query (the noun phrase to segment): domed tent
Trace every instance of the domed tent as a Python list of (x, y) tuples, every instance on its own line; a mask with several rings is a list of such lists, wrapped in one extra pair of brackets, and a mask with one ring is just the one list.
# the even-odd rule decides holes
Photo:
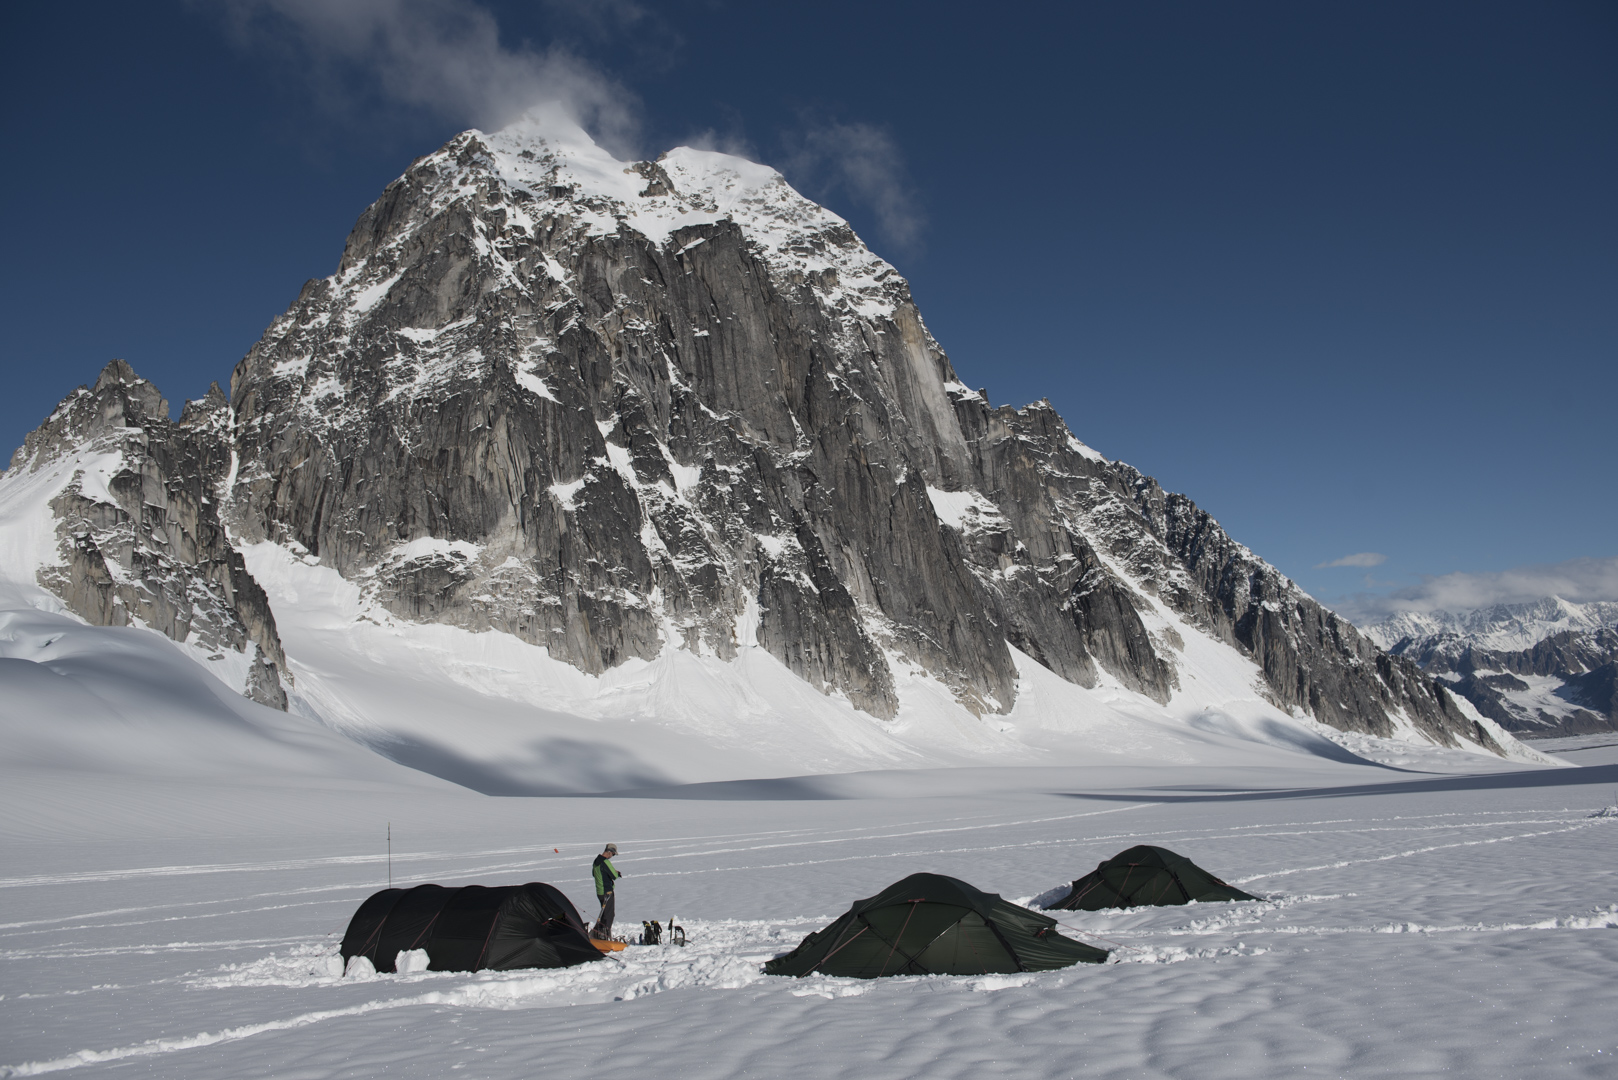
[(1049, 970), (1082, 962), (1101, 963), (1109, 953), (1056, 934), (1054, 920), (985, 893), (951, 876), (915, 874), (860, 902), (825, 929), (809, 934), (796, 949), (765, 964), (766, 974), (804, 976), (813, 973), (864, 978), (906, 974), (982, 974)]
[(1097, 910), (1109, 908), (1180, 905), (1191, 902), (1252, 901), (1260, 898), (1233, 887), (1194, 864), (1191, 860), (1167, 849), (1141, 844), (1099, 864), (1096, 870), (1074, 881), (1068, 893), (1061, 898), (1044, 906), (1049, 910)]
[(566, 967), (600, 958), (601, 954), (591, 943), (578, 912), (565, 895), (548, 884), (534, 882), (518, 886), (446, 888), (432, 884), (383, 890), (370, 896), (354, 914), (340, 947), (345, 966), (353, 956), (365, 956), (378, 972), (393, 972), (399, 951), (426, 949), (431, 971), (464, 971)]

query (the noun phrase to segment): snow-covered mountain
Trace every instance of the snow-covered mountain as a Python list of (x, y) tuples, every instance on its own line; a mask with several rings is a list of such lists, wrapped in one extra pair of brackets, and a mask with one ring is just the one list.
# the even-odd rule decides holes
[(842, 219), (800, 196), (775, 171), (730, 155), (680, 148), (653, 162), (617, 162), (563, 116), (537, 111), (501, 133), (466, 132), (411, 166), (358, 221), (334, 275), (310, 282), (217, 391), (169, 421), (161, 396), (120, 361), (70, 396), (25, 443), (0, 481), (0, 540), (12, 585), (100, 625), (140, 625), (165, 633), (254, 699), (316, 716), (397, 758), (486, 790), (606, 789), (667, 780), (1145, 749), (1171, 757), (1257, 743), (1326, 748), (1321, 732), (1526, 755), (1496, 724), (1307, 596), (1185, 498), (1082, 444), (1045, 402), (1013, 410), (961, 384), (893, 268), (869, 251)]
[(1399, 612), (1380, 622), (1362, 627), (1364, 633), (1384, 649), (1393, 650), (1405, 641), (1418, 650), (1442, 642), (1463, 642), (1467, 646), (1499, 652), (1515, 652), (1527, 650), (1548, 638), (1561, 633), (1618, 629), (1618, 602), (1575, 603), (1552, 595), (1529, 603), (1496, 604), (1456, 614), (1440, 610), (1428, 612)]
[(1552, 736), (1618, 729), (1618, 602), (1575, 603), (1553, 596), (1529, 603), (1500, 604), (1464, 612), (1404, 612), (1365, 628), (1365, 634), (1391, 653), (1415, 660), (1424, 670), (1443, 679), (1454, 692), (1467, 698), (1480, 712), (1522, 736)]

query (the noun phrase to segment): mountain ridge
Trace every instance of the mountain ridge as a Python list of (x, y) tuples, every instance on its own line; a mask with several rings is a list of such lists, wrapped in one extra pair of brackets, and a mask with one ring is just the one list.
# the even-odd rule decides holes
[(1229, 536), (1195, 504), (1082, 444), (1047, 404), (999, 408), (962, 384), (916, 311), (903, 277), (864, 247), (842, 219), (796, 194), (773, 170), (721, 154), (680, 149), (653, 162), (619, 163), (553, 115), (496, 134), (467, 131), (413, 164), (358, 220), (334, 275), (309, 282), (232, 373), (228, 400), (201, 402), (174, 430), (202, 447), (204, 430), (227, 426), (229, 455), (200, 453), (197, 476), (237, 548), (270, 542), (331, 567), (398, 619), (509, 633), (590, 674), (679, 648), (727, 662), (756, 643), (808, 684), (884, 721), (899, 715), (898, 681), (922, 671), (979, 718), (1011, 713), (1020, 683), (1013, 647), (1081, 689), (1109, 680), (1161, 706), (1182, 695), (1186, 633), (1205, 634), (1257, 669), (1253, 692), (1281, 710), (1345, 731), (1502, 751), (1499, 733), (1407, 660), (1387, 654)]
[(1442, 679), (1452, 692), (1467, 699), (1481, 713), (1522, 737), (1550, 737), (1618, 730), (1618, 603), (1599, 601), (1579, 603), (1553, 595), (1535, 601), (1496, 604), (1456, 613), (1442, 611), (1402, 613), (1366, 628), (1366, 633), (1391, 653), (1412, 659), (1425, 671)]

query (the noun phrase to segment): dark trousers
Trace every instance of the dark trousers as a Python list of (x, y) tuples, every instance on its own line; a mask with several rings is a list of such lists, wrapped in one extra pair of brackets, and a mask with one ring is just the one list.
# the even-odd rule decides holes
[(591, 937), (598, 940), (608, 940), (610, 935), (615, 915), (615, 893), (609, 892), (604, 897), (598, 896), (601, 906), (600, 914), (596, 923), (589, 933)]

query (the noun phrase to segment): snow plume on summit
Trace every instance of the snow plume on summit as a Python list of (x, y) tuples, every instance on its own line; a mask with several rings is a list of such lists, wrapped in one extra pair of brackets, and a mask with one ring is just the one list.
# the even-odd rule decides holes
[(633, 95), (611, 77), (557, 45), (542, 50), (504, 45), (495, 15), (471, 0), (240, 0), (227, 0), (221, 5), (239, 41), (248, 48), (276, 40), (300, 54), (331, 107), (343, 112), (356, 83), (385, 99), (456, 122), (497, 129), (536, 104), (557, 103), (613, 145), (630, 142), (636, 125)]
[(800, 129), (783, 136), (788, 151), (783, 167), (818, 198), (841, 193), (872, 210), (882, 236), (902, 251), (912, 251), (920, 245), (926, 222), (902, 155), (891, 134), (872, 124), (809, 120)]

